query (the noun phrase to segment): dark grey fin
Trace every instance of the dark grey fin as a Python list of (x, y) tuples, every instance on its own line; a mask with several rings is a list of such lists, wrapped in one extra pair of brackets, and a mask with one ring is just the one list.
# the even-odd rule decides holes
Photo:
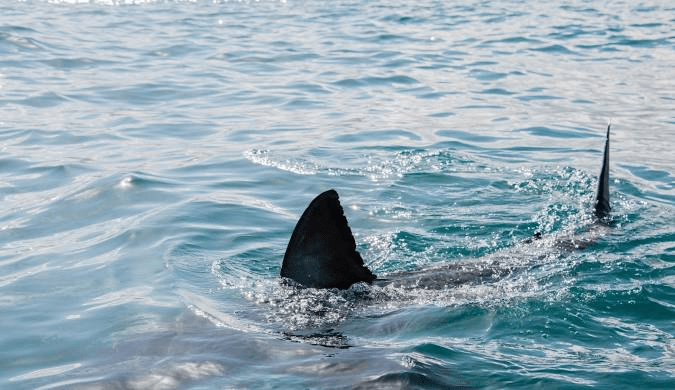
[(604, 157), (599, 179), (597, 193), (594, 206), (595, 210), (595, 215), (600, 219), (605, 219), (609, 217), (611, 208), (609, 202), (609, 157), (610, 135), (610, 130), (611, 124), (608, 124), (604, 153)]
[(376, 277), (364, 264), (363, 260), (356, 250), (356, 244), (336, 191), (331, 189), (318, 195), (309, 205), (299, 220), (292, 234), (284, 256), (280, 275), (293, 280), (307, 287), (320, 288), (334, 288), (347, 289), (353, 284), (359, 282), (372, 282)]

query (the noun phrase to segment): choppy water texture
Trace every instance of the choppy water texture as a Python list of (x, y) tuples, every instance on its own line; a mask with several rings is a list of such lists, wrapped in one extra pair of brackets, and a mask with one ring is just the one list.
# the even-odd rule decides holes
[[(285, 388), (674, 388), (675, 360), (675, 7), (668, 1), (477, 2), (289, 1), (248, 2), (196, 1), (3, 1), (0, 11), (0, 388), (37, 388)], [(366, 264), (379, 275), (447, 264), (474, 270), (499, 264), (510, 272), (437, 290), (358, 286), (342, 292), (295, 289), (278, 281), (281, 260), (296, 219), (315, 195), (331, 187), (338, 191)], [(538, 231), (553, 239), (587, 227), (608, 119), (613, 123), (611, 182), (614, 228), (590, 249), (562, 254), (544, 240), (530, 248), (518, 244)]]

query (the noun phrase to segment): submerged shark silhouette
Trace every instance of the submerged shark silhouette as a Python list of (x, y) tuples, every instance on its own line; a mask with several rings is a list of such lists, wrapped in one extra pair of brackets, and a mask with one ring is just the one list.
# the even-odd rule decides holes
[[(311, 202), (298, 221), (292, 234), (284, 256), (280, 276), (294, 281), (306, 287), (347, 289), (354, 283), (362, 282), (371, 283), (376, 282), (387, 283), (391, 280), (378, 279), (364, 264), (362, 257), (356, 249), (356, 243), (335, 190), (331, 189), (320, 194)], [(599, 178), (597, 192), (594, 203), (595, 225), (608, 226), (610, 209), (609, 201), (609, 138), (611, 125), (608, 125), (602, 167)], [(593, 234), (590, 238), (556, 242), (557, 246), (567, 249), (579, 249), (590, 245), (597, 237)], [(432, 282), (437, 275), (427, 272), (421, 276), (414, 270), (403, 276), (407, 279), (416, 278), (418, 282)], [(482, 274), (466, 275), (459, 278), (455, 275), (450, 275), (455, 282), (476, 276), (487, 276)], [(533, 239), (542, 238), (538, 232)]]

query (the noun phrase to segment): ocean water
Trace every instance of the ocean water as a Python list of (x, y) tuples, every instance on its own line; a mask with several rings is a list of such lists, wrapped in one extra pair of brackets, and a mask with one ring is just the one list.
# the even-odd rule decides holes
[[(675, 389), (675, 6), (669, 1), (405, 1), (9, 1), (0, 2), (0, 389), (272, 389), (426, 388)], [(295, 223), (313, 196), (330, 188), (337, 189), (365, 263), (379, 276), (449, 264), (463, 270), (499, 267), (510, 272), (450, 285), (440, 290), (357, 285), (346, 291), (299, 289), (279, 282), (280, 263)], [(562, 254), (551, 241), (588, 228), (606, 127), (612, 121), (611, 201), (613, 226), (587, 249)], [(538, 231), (546, 238), (532, 246), (522, 242)]]

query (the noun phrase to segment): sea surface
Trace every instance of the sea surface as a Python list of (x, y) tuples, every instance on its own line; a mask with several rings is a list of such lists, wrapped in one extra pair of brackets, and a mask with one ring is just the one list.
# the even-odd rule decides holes
[[(671, 1), (316, 1), (107, 1), (1, 1), (0, 5), (0, 389), (447, 389), (674, 389), (675, 379), (675, 4)], [(365, 264), (381, 277), (411, 270), (448, 266), (470, 270), (495, 268), (507, 271), (431, 289), (423, 283), (411, 288), (359, 284), (346, 291), (303, 289), (279, 280), (280, 263), (296, 221), (315, 195), (331, 188), (337, 190)], [(552, 243), (593, 227), (592, 207), (607, 125), (611, 121), (611, 225), (590, 248), (563, 252)], [(538, 232), (544, 239), (525, 243)]]

